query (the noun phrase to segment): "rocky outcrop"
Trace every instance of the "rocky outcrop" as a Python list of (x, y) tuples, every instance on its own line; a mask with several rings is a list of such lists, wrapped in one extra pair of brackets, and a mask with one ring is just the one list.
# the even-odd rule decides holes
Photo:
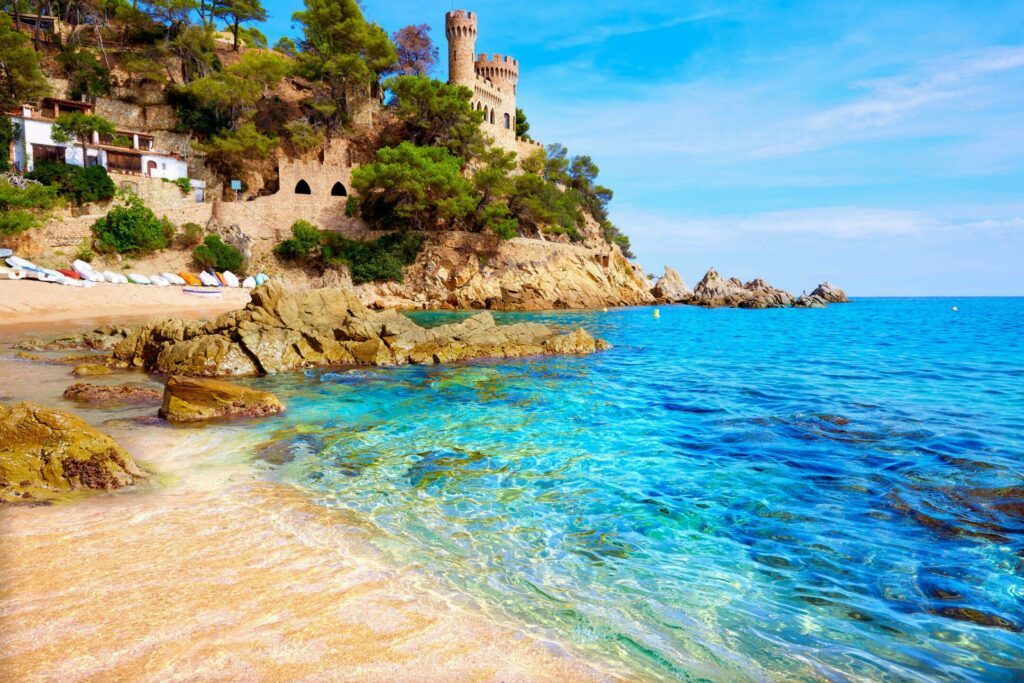
[(712, 267), (694, 289), (693, 296), (689, 303), (706, 307), (767, 308), (790, 307), (795, 299), (787, 292), (773, 287), (761, 279), (756, 279), (743, 284), (738, 278), (723, 279)]
[(83, 403), (95, 404), (116, 403), (135, 403), (160, 402), (162, 394), (158, 390), (137, 385), (126, 384), (122, 385), (99, 385), (84, 383), (77, 383), (67, 387), (63, 395), (65, 399)]
[(449, 232), (432, 235), (414, 264), (406, 268), (403, 282), (369, 284), (354, 288), (358, 296), (372, 308), (431, 308), (521, 310), (574, 309), (648, 304), (654, 302), (642, 270), (625, 259), (618, 248), (606, 245), (597, 247), (521, 238), (504, 241), (491, 234)]
[[(131, 333), (132, 327), (117, 325), (106, 325), (84, 334), (68, 335), (54, 338), (32, 339), (21, 341), (15, 345), (16, 349), (32, 351), (45, 351), (77, 349), (110, 350)], [(34, 357), (33, 360), (50, 360), (40, 357)], [(19, 356), (28, 356), (28, 354), (19, 354)], [(87, 362), (82, 359), (77, 362)], [(66, 358), (76, 358), (70, 356)]]
[(30, 401), (8, 406), (0, 406), (0, 501), (21, 501), (47, 499), (78, 489), (114, 489), (133, 484), (146, 476), (129, 455), (110, 438), (72, 414), (48, 409)]
[(166, 384), (159, 416), (171, 422), (181, 423), (229, 418), (264, 417), (281, 413), (285, 408), (272, 393), (247, 388), (216, 380), (176, 376), (170, 376)]
[(172, 319), (140, 328), (113, 349), (115, 361), (152, 371), (191, 376), (218, 376), (271, 374), (316, 366), (349, 364), (370, 365), (430, 364), (480, 358), (502, 358), (549, 354), (585, 354), (608, 348), (607, 344), (580, 330), (566, 334), (533, 322), (498, 326), (489, 313), (482, 313), (458, 323), (425, 329), (395, 311), (370, 311), (350, 289), (323, 289), (289, 293), (275, 281), (253, 291), (251, 302), (245, 308), (206, 322)]
[(671, 304), (676, 303), (688, 303), (693, 296), (693, 292), (685, 283), (677, 271), (669, 266), (665, 266), (663, 275), (651, 289), (651, 293), (659, 303)]
[(826, 303), (848, 303), (849, 300), (843, 290), (829, 283), (825, 282), (818, 285), (818, 287), (812, 292), (810, 296), (819, 298)]

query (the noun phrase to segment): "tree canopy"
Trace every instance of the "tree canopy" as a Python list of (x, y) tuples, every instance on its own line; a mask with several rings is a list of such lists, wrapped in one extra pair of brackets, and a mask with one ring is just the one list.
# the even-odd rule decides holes
[(49, 86), (40, 69), (38, 55), (32, 48), (29, 38), (15, 29), (11, 19), (5, 14), (0, 14), (0, 108), (17, 105), (24, 101), (33, 100), (48, 93)]
[(401, 74), (417, 76), (427, 76), (432, 72), (438, 61), (439, 51), (430, 37), (430, 26), (425, 24), (407, 26), (392, 34), (392, 40), (397, 50), (397, 61), (396, 72)]

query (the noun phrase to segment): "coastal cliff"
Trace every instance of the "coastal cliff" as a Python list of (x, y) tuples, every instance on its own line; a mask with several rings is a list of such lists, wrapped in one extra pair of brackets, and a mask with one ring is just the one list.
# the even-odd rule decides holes
[(430, 241), (417, 261), (407, 269), (403, 282), (366, 285), (356, 289), (361, 299), (372, 307), (520, 310), (570, 309), (649, 304), (654, 302), (642, 270), (625, 259), (619, 249), (613, 246), (588, 246), (521, 238), (504, 241), (488, 235), (452, 232), (440, 235)]

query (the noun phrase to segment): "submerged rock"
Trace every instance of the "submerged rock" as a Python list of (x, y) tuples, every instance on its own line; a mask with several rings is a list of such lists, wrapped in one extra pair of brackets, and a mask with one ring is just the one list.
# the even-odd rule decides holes
[(270, 374), (317, 366), (350, 364), (371, 365), (429, 364), (480, 358), (503, 358), (548, 354), (587, 354), (610, 347), (605, 341), (595, 339), (582, 329), (566, 334), (536, 323), (497, 325), (490, 313), (482, 313), (458, 323), (426, 329), (395, 311), (371, 311), (359, 301), (355, 293), (347, 289), (323, 289), (289, 293), (275, 282), (253, 291), (251, 302), (244, 308), (205, 322), (170, 319), (140, 329), (114, 347), (114, 360), (151, 371), (190, 376), (221, 376)]
[(114, 489), (133, 484), (146, 476), (127, 453), (110, 438), (72, 414), (48, 409), (31, 402), (24, 402), (9, 406), (0, 406), (0, 500), (6, 502), (47, 499), (77, 489)]
[(87, 363), (76, 366), (72, 371), (72, 374), (77, 377), (106, 375), (112, 372), (107, 366), (93, 363)]
[(182, 423), (222, 418), (263, 417), (281, 413), (285, 408), (274, 395), (268, 392), (251, 389), (216, 380), (176, 376), (170, 376), (166, 384), (159, 416), (171, 422)]
[(131, 333), (132, 328), (120, 325), (105, 325), (90, 332), (53, 338), (44, 338), (24, 340), (15, 345), (16, 349), (36, 351), (72, 350), (76, 349), (107, 350), (111, 349)]
[(97, 364), (104, 365), (112, 359), (109, 355), (101, 354), (75, 354), (63, 356), (45, 356), (24, 351), (19, 351), (16, 355), (17, 359), (51, 364), (70, 365)]
[(738, 278), (723, 279), (715, 269), (711, 268), (695, 288), (689, 303), (710, 308), (721, 307), (748, 308), (782, 308), (791, 306), (794, 302), (792, 295), (785, 291), (774, 287), (761, 279), (756, 279), (743, 284)]
[(669, 266), (665, 266), (664, 270), (664, 274), (657, 282), (651, 290), (652, 295), (657, 299), (658, 303), (688, 303), (693, 296), (693, 292), (685, 283), (677, 271)]
[(63, 394), (64, 399), (87, 403), (114, 403), (137, 402), (159, 402), (162, 396), (161, 392), (152, 388), (129, 384), (108, 386), (83, 383), (77, 383), (68, 387)]

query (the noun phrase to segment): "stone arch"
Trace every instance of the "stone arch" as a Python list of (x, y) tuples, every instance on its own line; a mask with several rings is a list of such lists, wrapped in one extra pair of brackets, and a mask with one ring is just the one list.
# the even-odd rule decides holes
[(347, 197), (347, 191), (343, 184), (339, 181), (332, 186), (331, 192), (331, 196), (340, 197)]
[(309, 185), (304, 179), (300, 179), (295, 187), (294, 193), (298, 195), (311, 195), (312, 193), (311, 189)]

